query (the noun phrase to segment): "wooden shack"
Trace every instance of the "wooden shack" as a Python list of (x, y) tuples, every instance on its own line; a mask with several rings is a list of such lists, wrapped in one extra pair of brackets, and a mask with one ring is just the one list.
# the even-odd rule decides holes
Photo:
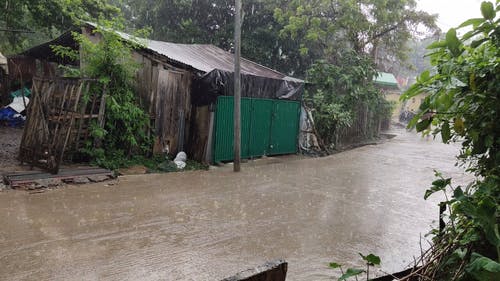
[[(133, 57), (141, 66), (136, 75), (137, 92), (142, 108), (149, 113), (151, 120), (151, 128), (155, 138), (153, 153), (167, 153), (174, 155), (179, 151), (187, 151), (189, 158), (204, 162), (210, 162), (211, 136), (214, 124), (211, 120), (218, 96), (233, 95), (232, 82), (233, 54), (212, 45), (190, 44), (179, 44), (152, 40), (140, 39), (144, 46), (132, 52)], [(241, 62), (242, 78), (242, 96), (252, 98), (279, 99), (300, 101), (304, 82), (243, 58)], [(70, 32), (66, 32), (56, 39), (22, 52), (19, 56), (43, 63), (72, 64), (78, 66), (80, 62), (64, 61), (52, 52), (51, 45), (61, 45), (78, 50), (78, 46)], [(81, 29), (71, 31), (80, 32), (94, 41), (100, 40), (100, 35), (94, 32), (96, 25), (87, 22)], [(132, 40), (130, 35), (118, 32), (124, 40)]]

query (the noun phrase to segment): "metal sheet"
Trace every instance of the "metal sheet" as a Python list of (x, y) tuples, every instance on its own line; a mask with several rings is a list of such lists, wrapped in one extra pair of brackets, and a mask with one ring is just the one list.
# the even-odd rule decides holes
[(252, 104), (251, 129), (251, 133), (249, 139), (249, 157), (256, 157), (265, 155), (269, 155), (269, 147), (271, 128), (271, 121), (274, 101), (265, 99), (252, 99)]
[[(272, 155), (296, 153), (298, 148), (297, 146), (299, 127), (300, 102), (292, 101), (261, 99), (241, 98), (241, 105), (242, 121), (241, 126), (242, 130), (241, 139), (241, 159), (257, 157), (267, 155)], [(227, 96), (220, 96), (217, 100), (217, 105), (215, 120), (214, 162), (230, 161), (234, 159), (233, 148), (233, 138), (234, 134), (233, 125), (233, 97)]]
[(300, 103), (291, 101), (276, 101), (274, 104), (271, 131), (270, 151), (270, 155), (297, 153), (297, 147), (299, 127)]

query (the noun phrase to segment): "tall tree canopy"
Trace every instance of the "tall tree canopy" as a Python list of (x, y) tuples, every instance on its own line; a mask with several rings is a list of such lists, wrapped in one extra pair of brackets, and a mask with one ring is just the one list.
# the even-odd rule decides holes
[[(18, 51), (44, 40), (50, 39), (59, 33), (73, 27), (80, 20), (85, 20), (94, 19), (101, 16), (108, 18), (118, 15), (120, 11), (117, 7), (108, 3), (108, 0), (80, 0), (76, 1), (54, 0), (0, 0), (0, 35), (7, 40), (0, 40), (0, 48), (5, 51), (10, 53)], [(23, 31), (30, 31), (33, 33), (28, 33)]]
[(352, 49), (359, 54), (369, 54), (379, 67), (383, 68), (383, 60), (404, 60), (407, 49), (406, 42), (423, 30), (429, 32), (433, 32), (437, 29), (435, 23), (436, 16), (430, 15), (424, 12), (416, 10), (416, 0), (318, 0), (304, 1), (294, 0), (284, 9), (275, 9), (275, 18), (283, 25), (280, 36), (286, 36), (300, 42), (300, 52), (303, 56), (308, 55), (313, 59), (319, 57), (325, 57), (334, 63), (340, 52), (346, 49)]

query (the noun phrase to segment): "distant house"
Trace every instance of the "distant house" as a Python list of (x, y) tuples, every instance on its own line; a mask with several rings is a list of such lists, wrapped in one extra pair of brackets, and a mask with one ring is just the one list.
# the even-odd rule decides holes
[(0, 55), (0, 71), (2, 71), (6, 74), (8, 74), (7, 59), (1, 52)]
[(400, 96), (402, 92), (400, 88), (397, 80), (395, 76), (391, 73), (382, 72), (378, 72), (377, 78), (375, 77), (374, 81), (377, 86), (382, 92), (384, 95), (386, 100), (390, 101), (395, 103), (395, 108), (392, 115), (393, 119), (398, 117), (400, 113), (401, 104), (399, 100)]
[[(187, 152), (189, 158), (205, 162), (232, 161), (232, 109), (233, 81), (233, 54), (212, 45), (188, 44), (180, 44), (144, 39), (144, 47), (133, 52), (133, 57), (141, 66), (136, 75), (137, 92), (141, 105), (151, 118), (151, 127), (155, 137), (153, 152), (174, 154), (182, 150)], [(296, 153), (299, 127), (300, 103), (305, 81), (293, 78), (269, 68), (246, 59), (241, 59), (242, 83), (242, 157), (247, 158), (265, 155)], [(16, 56), (19, 62), (36, 67), (26, 67), (25, 77), (41, 76), (50, 78), (61, 75), (56, 66), (60, 64), (70, 64), (78, 66), (80, 62), (59, 58), (52, 50), (51, 45), (58, 45), (80, 49), (70, 32), (80, 32), (94, 41), (100, 40), (100, 34), (95, 34), (95, 24), (87, 23), (82, 28), (66, 32), (56, 39), (25, 51)], [(130, 34), (119, 33), (124, 40), (130, 40)]]
[(8, 70), (7, 59), (1, 52), (0, 55), (0, 106), (2, 106), (2, 98), (4, 97), (6, 90), (7, 92), (6, 86), (7, 88), (6, 81), (6, 75), (8, 74)]

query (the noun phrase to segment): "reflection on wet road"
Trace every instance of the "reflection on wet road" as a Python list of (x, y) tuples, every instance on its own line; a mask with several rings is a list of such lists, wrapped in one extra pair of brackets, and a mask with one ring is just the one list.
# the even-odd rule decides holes
[(346, 262), (348, 266), (358, 264), (358, 252), (379, 254), (382, 259), (382, 270), (389, 272), (401, 269), (419, 253), (419, 238), (429, 230), (429, 225), (437, 218), (439, 198), (424, 202), (423, 193), (433, 179), (433, 169), (438, 169), (460, 181), (466, 178), (454, 165), (457, 146), (446, 145), (399, 130), (400, 135), (388, 142), (375, 146), (367, 146), (319, 159), (305, 159), (271, 164), (247, 163), (240, 174), (232, 173), (230, 169), (222, 168), (210, 171), (131, 176), (122, 177), (116, 185), (108, 186), (104, 183), (69, 187), (38, 194), (16, 191), (0, 192), (0, 280), (217, 280), (271, 259), (284, 258), (289, 262), (288, 280), (326, 280), (335, 273), (326, 267), (329, 261)]

